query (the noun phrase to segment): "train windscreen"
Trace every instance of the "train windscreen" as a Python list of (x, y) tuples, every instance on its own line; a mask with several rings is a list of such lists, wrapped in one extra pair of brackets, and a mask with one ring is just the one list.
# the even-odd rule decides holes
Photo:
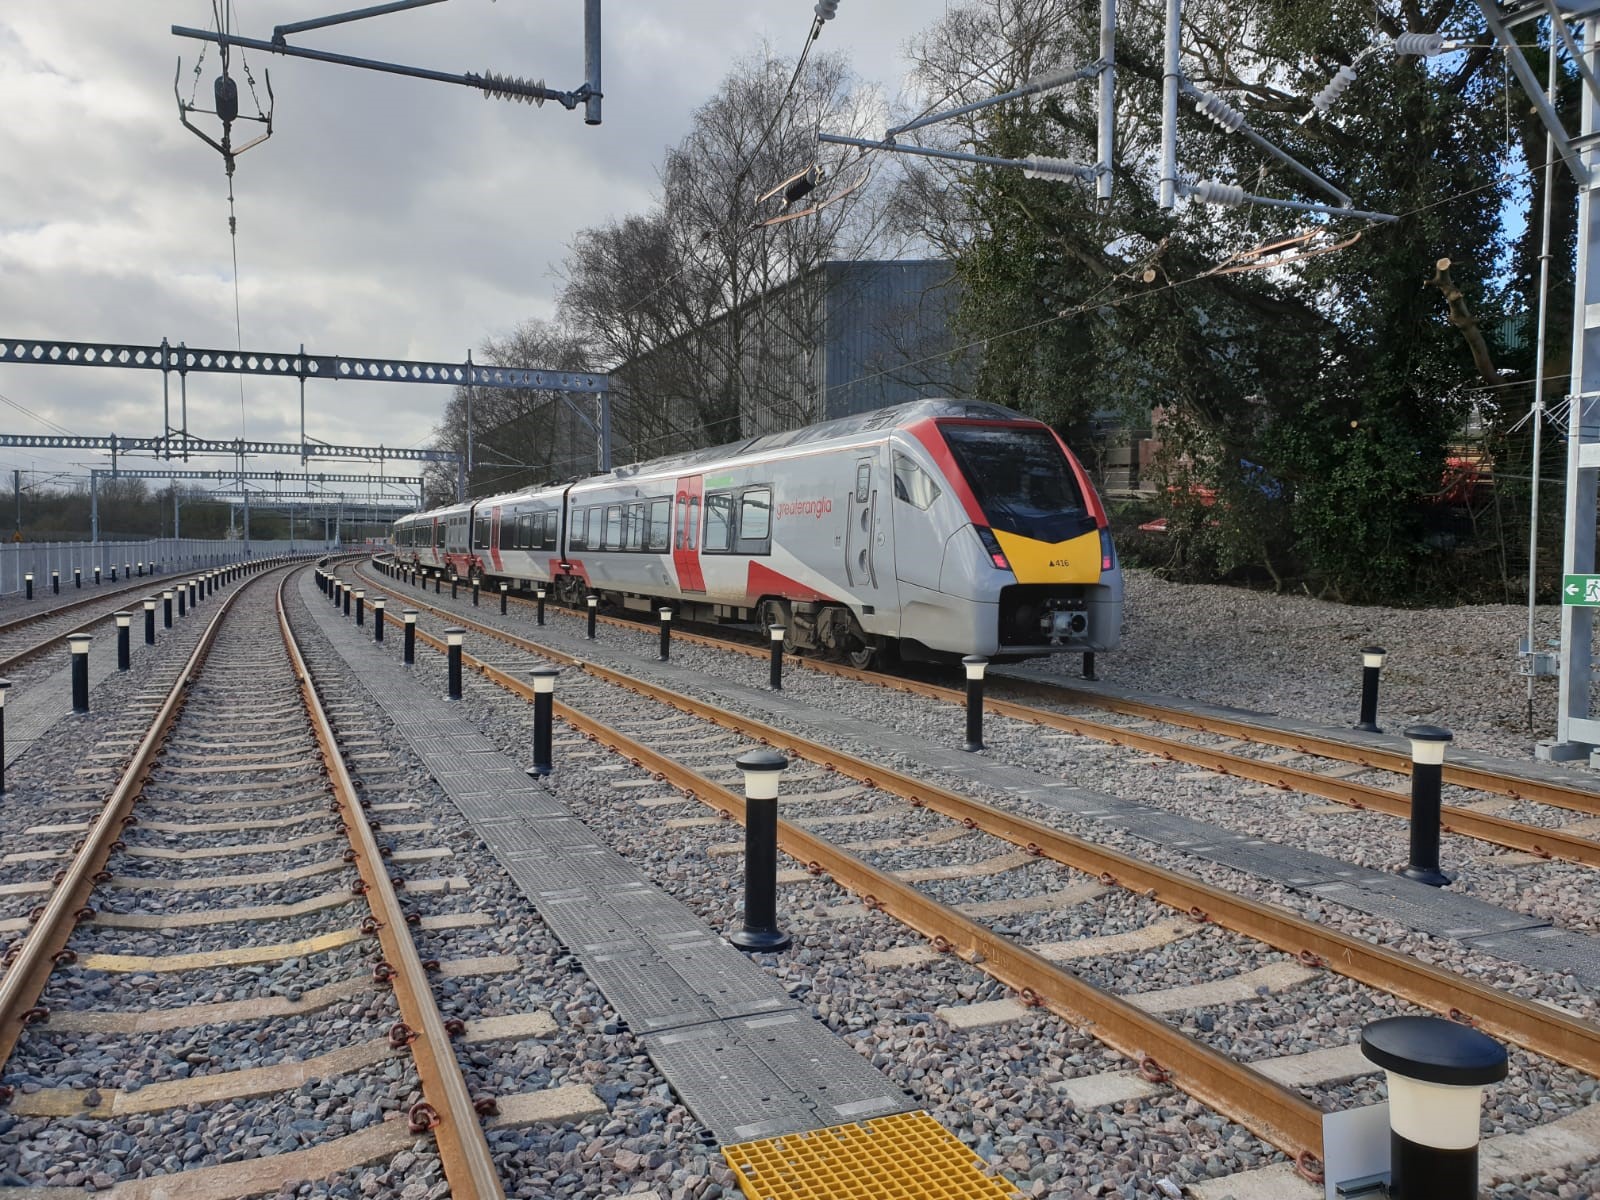
[(1096, 528), (1096, 521), (1086, 506), (1070, 465), (1058, 442), (1048, 428), (958, 424), (940, 422), (939, 428), (992, 528), (1050, 543), (1060, 542)]

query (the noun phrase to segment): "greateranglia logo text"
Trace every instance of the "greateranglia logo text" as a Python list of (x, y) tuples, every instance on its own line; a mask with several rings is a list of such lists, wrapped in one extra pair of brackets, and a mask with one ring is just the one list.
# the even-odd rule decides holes
[(776, 514), (781, 518), (792, 516), (809, 516), (819, 519), (832, 512), (832, 500), (825, 498), (779, 503)]

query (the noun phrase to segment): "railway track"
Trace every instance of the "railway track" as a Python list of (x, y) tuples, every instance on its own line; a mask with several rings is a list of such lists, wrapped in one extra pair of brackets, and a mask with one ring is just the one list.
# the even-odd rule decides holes
[(412, 1162), (395, 1184), (445, 1185), (457, 1198), (505, 1195), (478, 1114), (496, 1105), (468, 1091), (451, 1035), (475, 1046), (536, 1028), (517, 1017), (445, 1025), (412, 926), (448, 930), (489, 923), (470, 912), (423, 913), (424, 897), (455, 889), (391, 872), (392, 855), (428, 862), (432, 853), (405, 844), (433, 826), (369, 818), (357, 780), (382, 771), (378, 764), (351, 764), (339, 746), (283, 611), (282, 569), (245, 581), (218, 603), (193, 653), (143, 699), (98, 719), (107, 742), (126, 746), (128, 712), (152, 714), (104, 801), (61, 807), (62, 789), (32, 789), (33, 803), (7, 805), (17, 828), (1, 870), (8, 968), (0, 984), (0, 1060), (4, 1060), (5, 1183), (62, 1183), (154, 1200), (177, 1174), (185, 1197), (237, 1197), (277, 1192), (286, 1178), (314, 1178), (409, 1151)]
[[(927, 939), (927, 946), (894, 946), (908, 970), (939, 962), (944, 951), (970, 964), (1009, 991), (976, 1015), (949, 1004), (950, 1021), (1026, 1021), (1028, 1009), (1042, 1007), (1080, 1026), (1138, 1065), (1146, 1081), (1170, 1082), (1283, 1151), (1306, 1174), (1315, 1175), (1321, 1154), (1321, 1113), (1371, 1091), (1350, 1083), (1369, 1074), (1351, 1055), (1349, 1014), (1386, 1015), (1410, 1004), (1469, 1021), (1518, 1046), (1513, 1070), (1559, 1096), (1580, 1117), (1586, 1077), (1600, 1072), (1600, 1027), (1264, 904), (1062, 832), (1038, 816), (975, 801), (924, 777), (867, 762), (795, 733), (516, 635), (409, 590), (368, 578), (368, 583), (429, 614), (423, 624), (464, 626), (471, 669), (525, 699), (532, 691), (518, 675), (540, 657), (582, 669), (562, 680), (560, 714), (571, 726), (732, 819), (742, 818), (742, 800), (727, 788), (727, 771), (695, 766), (706, 759), (727, 763), (754, 739), (786, 748), (816, 769), (802, 769), (797, 819), (782, 826), (779, 845), (802, 867), (790, 876), (792, 887), (817, 872), (856, 893), (867, 911), (887, 914)], [(1303, 1028), (1276, 1028), (1273, 1017), (1296, 1006), (1275, 997), (1307, 993), (1339, 1013), (1330, 1044), (1309, 1046)], [(1206, 982), (1153, 994), (1139, 987), (1139, 955), (1155, 946), (1176, 947), (1186, 966), (1180, 977)], [(671, 820), (669, 824), (708, 859), (740, 848), (717, 837), (717, 817)], [(631, 813), (642, 848), (663, 839), (662, 812)], [(1010, 907), (987, 904), (997, 881), (1020, 876), (1028, 881)], [(1124, 1070), (1106, 1092), (1130, 1100), (1142, 1094)], [(437, 633), (419, 629), (418, 638), (442, 649)], [(1180, 1012), (1181, 1028), (1151, 1014)], [(1195, 1010), (1226, 1005), (1221, 1018)], [(703, 901), (726, 907), (726, 896)]]

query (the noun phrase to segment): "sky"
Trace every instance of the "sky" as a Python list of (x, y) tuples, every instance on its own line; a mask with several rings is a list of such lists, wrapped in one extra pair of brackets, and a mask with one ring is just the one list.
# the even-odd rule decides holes
[[(527, 318), (553, 316), (564, 249), (578, 231), (651, 206), (663, 151), (688, 133), (692, 115), (738, 59), (767, 52), (793, 58), (811, 22), (812, 0), (604, 0), (604, 124), (590, 128), (578, 112), (485, 99), (476, 89), (246, 51), (262, 105), (268, 71), (276, 101), (273, 138), (238, 157), (234, 185), (237, 232), (239, 325), (245, 350), (457, 361)], [(0, 9), (0, 343), (36, 338), (234, 349), (238, 339), (226, 182), (221, 157), (179, 124), (173, 79), (189, 99), (202, 42), (172, 36), (171, 26), (212, 27), (211, 0), (51, 0)], [(428, 7), (295, 35), (295, 44), (455, 73), (496, 71), (571, 90), (583, 81), (581, 0), (446, 0)], [(0, 432), (159, 436), (163, 424), (159, 372), (0, 363)], [(312, 382), (306, 392), (308, 435), (343, 444), (426, 446), (449, 393), (443, 386)], [(245, 379), (200, 374), (188, 386), (188, 430), (198, 437), (299, 441), (299, 396), (296, 380)], [(905, 69), (901, 44), (944, 14), (947, 0), (843, 0), (817, 47), (847, 53), (857, 73), (894, 94)], [(363, 0), (235, 0), (234, 33), (268, 39), (273, 26), (362, 6)], [(108, 454), (0, 449), (0, 470), (23, 469), (34, 480), (110, 466)], [(219, 60), (207, 47), (198, 99), (208, 107)], [(251, 470), (298, 470), (298, 458), (262, 459)], [(310, 470), (365, 472), (377, 467), (324, 461)], [(255, 110), (234, 51), (243, 113)], [(388, 463), (387, 475), (415, 475), (422, 464)], [(203, 459), (188, 468), (226, 468), (230, 459)], [(238, 122), (236, 145), (260, 127)], [(215, 117), (192, 118), (215, 137)]]

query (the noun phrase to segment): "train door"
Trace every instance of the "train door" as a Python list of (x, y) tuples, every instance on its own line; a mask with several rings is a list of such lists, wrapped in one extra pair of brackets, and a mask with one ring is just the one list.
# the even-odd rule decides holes
[(705, 583), (700, 561), (700, 525), (703, 496), (703, 476), (693, 476), (679, 479), (676, 486), (676, 502), (673, 520), (672, 557), (680, 588), (685, 593), (705, 593)]
[(493, 569), (497, 572), (503, 571), (504, 567), (500, 552), (501, 538), (502, 506), (497, 505), (492, 508), (489, 537), (487, 545), (488, 558), (492, 563)]
[(889, 514), (882, 497), (889, 495), (880, 488), (882, 474), (881, 447), (875, 447), (854, 459), (854, 472), (847, 505), (848, 510), (844, 543), (846, 578), (853, 594), (864, 602), (869, 613), (879, 604), (892, 603), (894, 574), (893, 550), (886, 528)]

